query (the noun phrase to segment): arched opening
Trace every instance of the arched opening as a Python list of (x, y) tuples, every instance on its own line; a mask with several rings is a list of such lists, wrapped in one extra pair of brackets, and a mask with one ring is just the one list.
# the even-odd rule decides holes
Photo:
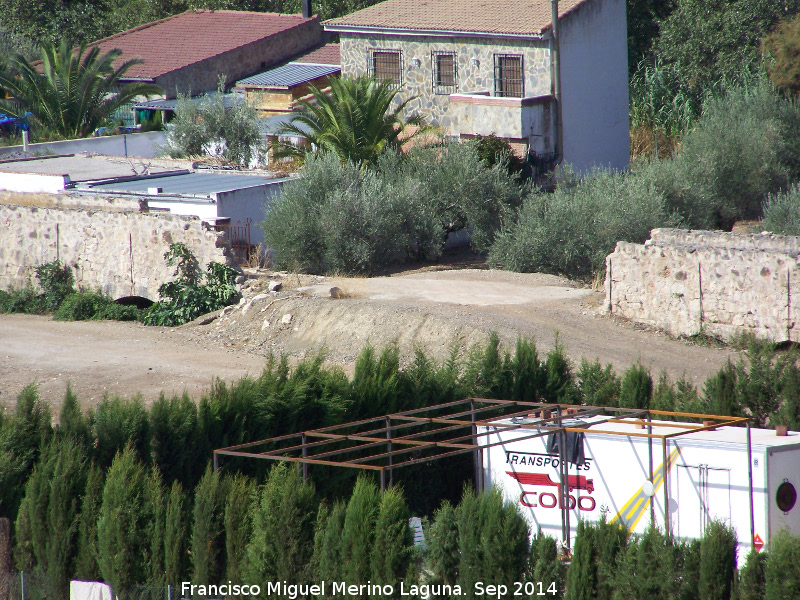
[(143, 309), (148, 308), (154, 304), (154, 301), (144, 297), (135, 295), (133, 296), (127, 296), (116, 299), (115, 303), (122, 305), (128, 305), (137, 307), (139, 309)]

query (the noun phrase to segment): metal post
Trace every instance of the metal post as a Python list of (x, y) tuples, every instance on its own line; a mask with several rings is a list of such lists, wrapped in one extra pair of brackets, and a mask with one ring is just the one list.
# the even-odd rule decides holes
[(381, 469), (380, 474), (380, 478), (381, 492), (385, 492), (385, 470)]
[(25, 582), (24, 571), (20, 571), (21, 585), (21, 600), (25, 600), (26, 599), (25, 588)]
[[(560, 484), (559, 488), (562, 528), (562, 540), (568, 548), (569, 546), (569, 532), (567, 528), (567, 509), (564, 503), (564, 483), (565, 479), (563, 469), (563, 455), (564, 441), (563, 430), (552, 435), (558, 435), (559, 445), (559, 455), (560, 463), (559, 468)], [(562, 414), (561, 407), (559, 404), (556, 409), (557, 415), (557, 422), (558, 427), (562, 427)]]
[(393, 471), (392, 467), (393, 463), (392, 449), (391, 436), (391, 419), (387, 415), (386, 420), (386, 425), (387, 449), (388, 454), (389, 474), (389, 482), (391, 486), (393, 483)]
[(216, 451), (214, 451), (213, 454), (213, 469), (214, 471), (218, 470), (218, 455)]
[[(475, 483), (476, 491), (481, 492), (483, 488), (483, 474), (482, 469), (481, 450), (476, 448), (473, 453)], [(475, 412), (475, 404), (474, 400), (470, 400), (470, 409), (472, 425), (472, 441), (473, 445), (478, 446), (477, 427), (475, 424), (476, 419)]]
[(666, 438), (662, 438), (662, 447), (663, 463), (662, 468), (663, 470), (662, 475), (664, 490), (665, 535), (671, 536), (671, 522), (669, 510), (669, 492), (668, 485), (667, 444), (668, 442)]
[(22, 132), (23, 152), (27, 154), (29, 150), (29, 132), (27, 129), (23, 129)]
[(171, 595), (171, 584), (168, 584), (167, 587), (167, 600), (172, 600)]
[(752, 549), (755, 537), (754, 514), (753, 487), (752, 457), (751, 438), (751, 432), (750, 421), (748, 420), (746, 425), (747, 435), (747, 448), (748, 470), (749, 513), (750, 521), (750, 533), (751, 549)]
[[(653, 441), (652, 437), (648, 437), (648, 452), (650, 480), (651, 484), (654, 484), (653, 461), (653, 447), (652, 443)], [(651, 526), (655, 526), (655, 513), (654, 492), (649, 499), (650, 508)], [(649, 410), (647, 414), (648, 428), (648, 434), (652, 435), (652, 416)]]
[(567, 433), (563, 430), (561, 434), (562, 439), (561, 450), (562, 482), (562, 491), (563, 511), (565, 523), (566, 534), (566, 546), (568, 550), (571, 547), (570, 540), (570, 506), (569, 483), (569, 474), (567, 446)]
[[(307, 459), (307, 446), (306, 448), (307, 438), (305, 431), (302, 435), (302, 457)], [(303, 480), (307, 482), (308, 474), (308, 465), (305, 461), (302, 464), (302, 472)]]

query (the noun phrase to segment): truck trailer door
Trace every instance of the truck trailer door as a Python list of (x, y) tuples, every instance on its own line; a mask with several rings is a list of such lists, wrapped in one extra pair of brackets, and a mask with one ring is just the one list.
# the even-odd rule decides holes
[(676, 472), (677, 480), (675, 501), (677, 506), (677, 517), (673, 520), (677, 535), (686, 538), (698, 538), (703, 535), (708, 524), (715, 519), (731, 524), (730, 469), (715, 467), (704, 464), (696, 465), (678, 465)]

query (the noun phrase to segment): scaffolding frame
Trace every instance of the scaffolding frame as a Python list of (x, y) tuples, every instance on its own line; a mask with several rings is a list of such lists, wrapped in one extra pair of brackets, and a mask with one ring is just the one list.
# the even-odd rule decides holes
[[(566, 433), (573, 432), (648, 438), (650, 481), (654, 481), (653, 460), (653, 440), (660, 440), (663, 460), (665, 530), (671, 532), (667, 459), (670, 439), (727, 426), (746, 426), (751, 540), (754, 534), (751, 433), (749, 418), (656, 410), (559, 404), (480, 398), (467, 398), (459, 400), (251, 442), (213, 450), (213, 466), (218, 469), (220, 456), (271, 460), (297, 463), (301, 467), (304, 480), (308, 475), (308, 464), (379, 472), (381, 490), (393, 482), (393, 470), (469, 453), (473, 454), (475, 488), (480, 492), (484, 486), (482, 450), (509, 442), (505, 441), (489, 442), (488, 436), (499, 430), (535, 430), (514, 439), (515, 443), (555, 434), (559, 436), (559, 488), (562, 517), (562, 539), (569, 546), (569, 503), (563, 500), (569, 497), (568, 467), (566, 457)], [(605, 423), (629, 423), (645, 431), (619, 431), (601, 428)], [(585, 427), (564, 424), (565, 419), (580, 420), (598, 416), (606, 417)], [(657, 417), (671, 417), (701, 420), (702, 424), (668, 421)], [(676, 429), (672, 433), (653, 433), (653, 426)], [(651, 521), (655, 518), (655, 506), (650, 496)], [(478, 427), (487, 427), (479, 434)]]

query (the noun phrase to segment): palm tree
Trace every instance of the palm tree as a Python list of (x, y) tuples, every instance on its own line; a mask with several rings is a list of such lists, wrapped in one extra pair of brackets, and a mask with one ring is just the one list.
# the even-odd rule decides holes
[[(375, 162), (385, 148), (396, 148), (426, 130), (422, 117), (415, 115), (405, 120), (402, 115), (404, 109), (413, 98), (405, 100), (392, 109), (392, 104), (398, 92), (391, 81), (378, 82), (374, 77), (363, 75), (354, 78), (348, 77), (330, 79), (330, 94), (313, 85), (308, 86), (312, 99), (300, 101), (301, 110), (294, 114), (291, 122), (282, 128), (279, 134), (304, 137), (312, 144), (315, 153), (334, 152), (342, 162), (350, 161), (363, 165)], [(279, 142), (273, 145), (276, 157), (305, 156), (307, 149), (284, 142)], [(419, 127), (413, 133), (406, 135), (408, 126)]]
[(160, 94), (162, 90), (156, 85), (142, 82), (120, 83), (126, 72), (142, 60), (136, 59), (128, 60), (115, 68), (113, 64), (121, 55), (121, 51), (115, 49), (101, 55), (98, 46), (86, 51), (87, 45), (83, 42), (75, 51), (63, 40), (59, 46), (45, 45), (41, 48), (42, 59), (40, 64), (29, 62), (21, 53), (9, 58), (4, 65), (0, 65), (0, 89), (5, 89), (11, 98), (0, 100), (0, 111), (19, 118), (31, 113), (33, 119), (44, 128), (68, 138), (85, 137), (105, 122), (114, 111), (138, 97)]

